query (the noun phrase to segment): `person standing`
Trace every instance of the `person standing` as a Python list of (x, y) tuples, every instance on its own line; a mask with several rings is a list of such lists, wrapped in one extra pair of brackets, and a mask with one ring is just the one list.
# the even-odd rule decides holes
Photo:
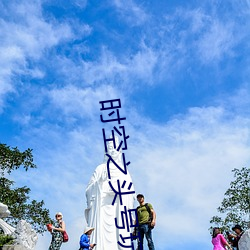
[(214, 229), (213, 227), (212, 243), (214, 247), (213, 246), (213, 250), (223, 250), (227, 249), (225, 247), (226, 245), (229, 249), (233, 249), (232, 248), (228, 242), (226, 240), (223, 235), (224, 234), (221, 234), (220, 228), (216, 227)]
[[(138, 244), (138, 248), (139, 250), (143, 250), (143, 246), (144, 236), (145, 234), (148, 245), (149, 250), (155, 250), (153, 241), (152, 236), (152, 230), (156, 223), (156, 214), (154, 210), (152, 205), (149, 203), (145, 203), (143, 194), (138, 194), (137, 197), (137, 201), (139, 202), (139, 206), (137, 208), (138, 221), (139, 225), (138, 228), (139, 237)], [(150, 217), (153, 219), (149, 222)]]
[(96, 243), (92, 244), (90, 244), (90, 236), (92, 232), (95, 229), (92, 227), (86, 227), (84, 231), (84, 232), (80, 238), (80, 249), (78, 250), (86, 250), (93, 249), (95, 247)]
[(55, 216), (56, 220), (56, 222), (54, 226), (52, 224), (50, 231), (52, 235), (52, 240), (50, 245), (49, 250), (60, 250), (61, 244), (62, 246), (63, 238), (63, 234), (62, 234), (66, 229), (65, 222), (62, 220), (63, 216), (61, 212), (57, 212)]
[(238, 243), (240, 239), (244, 232), (241, 226), (239, 225), (235, 225), (232, 229), (236, 234), (237, 235), (231, 234), (231, 237), (232, 235), (234, 239), (234, 243), (235, 245), (237, 250), (239, 250), (239, 248)]

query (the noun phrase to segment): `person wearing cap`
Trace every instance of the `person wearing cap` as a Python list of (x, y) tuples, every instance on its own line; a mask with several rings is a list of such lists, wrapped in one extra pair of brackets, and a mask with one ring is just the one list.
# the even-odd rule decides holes
[(61, 212), (57, 212), (55, 216), (56, 220), (56, 222), (54, 226), (53, 225), (50, 227), (50, 231), (52, 235), (52, 240), (50, 245), (49, 250), (60, 250), (61, 244), (62, 246), (63, 238), (63, 234), (62, 234), (66, 229), (65, 222), (62, 220), (63, 216)]
[(90, 244), (90, 236), (92, 232), (95, 229), (92, 227), (86, 227), (83, 234), (80, 238), (80, 249), (78, 250), (87, 250), (92, 249), (94, 248), (96, 244), (94, 243), (95, 244)]
[[(139, 202), (139, 206), (137, 207), (138, 223), (139, 223), (138, 230), (139, 234), (138, 249), (143, 250), (143, 246), (144, 234), (146, 237), (146, 239), (148, 243), (148, 246), (149, 250), (155, 250), (153, 241), (152, 236), (152, 230), (155, 225), (156, 221), (156, 214), (151, 204), (149, 203), (145, 203), (144, 199), (144, 195), (140, 194), (138, 194), (137, 197), (137, 201)], [(149, 224), (150, 212), (152, 215), (152, 220)]]
[(236, 248), (235, 249), (239, 250), (239, 248), (238, 243), (240, 239), (244, 232), (241, 226), (237, 224), (238, 225), (235, 225), (232, 229), (236, 234), (236, 235), (234, 234), (230, 234), (230, 237), (231, 235), (234, 239), (234, 241), (233, 242)]

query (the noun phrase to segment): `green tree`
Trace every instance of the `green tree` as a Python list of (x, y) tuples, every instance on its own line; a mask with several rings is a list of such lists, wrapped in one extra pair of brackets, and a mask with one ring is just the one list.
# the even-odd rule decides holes
[(247, 229), (250, 218), (250, 168), (243, 167), (242, 169), (233, 169), (232, 171), (234, 174), (234, 180), (230, 184), (230, 188), (224, 193), (224, 198), (221, 204), (216, 210), (223, 216), (213, 216), (210, 221), (211, 224), (220, 227), (224, 231), (229, 231), (233, 225), (238, 224)]
[(22, 168), (24, 168), (26, 172), (28, 169), (37, 168), (33, 161), (32, 149), (28, 149), (22, 152), (16, 147), (15, 148), (11, 148), (5, 144), (0, 144), (0, 202), (6, 204), (11, 212), (11, 217), (4, 219), (11, 225), (15, 226), (19, 220), (23, 219), (30, 223), (36, 231), (36, 232), (41, 233), (46, 230), (45, 225), (53, 220), (50, 217), (48, 209), (44, 208), (44, 201), (30, 200), (29, 194), (31, 189), (26, 186), (18, 188), (14, 188), (14, 182), (5, 177), (10, 175), (12, 171)]

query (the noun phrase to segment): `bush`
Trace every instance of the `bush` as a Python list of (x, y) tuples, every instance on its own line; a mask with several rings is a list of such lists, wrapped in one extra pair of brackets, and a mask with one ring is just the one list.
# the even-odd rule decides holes
[(12, 236), (8, 235), (0, 234), (0, 247), (2, 247), (4, 245), (12, 245), (14, 242), (14, 238)]

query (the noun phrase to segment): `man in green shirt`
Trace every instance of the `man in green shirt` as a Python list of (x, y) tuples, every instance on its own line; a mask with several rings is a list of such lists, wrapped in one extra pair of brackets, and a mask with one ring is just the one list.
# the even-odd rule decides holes
[[(151, 204), (149, 203), (145, 203), (144, 201), (144, 197), (142, 194), (138, 194), (137, 197), (137, 201), (139, 202), (139, 206), (137, 208), (138, 221), (139, 225), (138, 227), (138, 231), (140, 235), (140, 239), (138, 242), (138, 249), (143, 250), (143, 244), (144, 236), (145, 234), (148, 244), (148, 246), (149, 250), (155, 250), (154, 245), (152, 238), (152, 230), (155, 225), (156, 221), (156, 214)], [(149, 222), (150, 217), (151, 218), (151, 222)]]

